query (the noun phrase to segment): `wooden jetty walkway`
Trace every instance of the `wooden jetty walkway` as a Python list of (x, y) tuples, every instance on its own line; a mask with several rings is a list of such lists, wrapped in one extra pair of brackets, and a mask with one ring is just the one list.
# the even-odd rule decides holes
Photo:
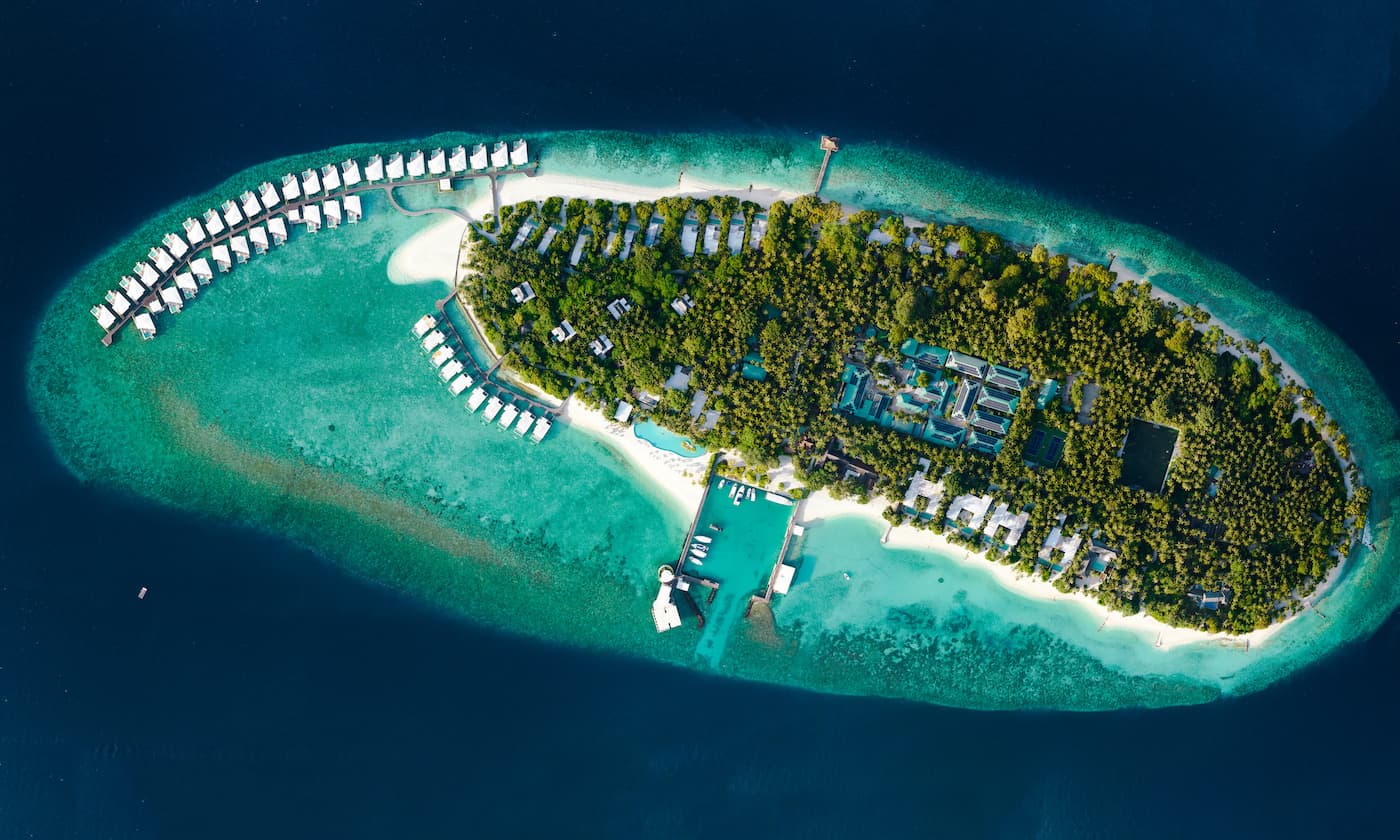
[(748, 609), (752, 609), (755, 602), (771, 603), (774, 588), (780, 567), (784, 564), (797, 529), (802, 527), (799, 521), (802, 517), (806, 499), (802, 499), (797, 502), (792, 515), (789, 520), (784, 541), (771, 571), (768, 581), (762, 594), (753, 596), (750, 600)]
[(825, 153), (815, 182), (814, 194), (819, 194), (826, 176), (831, 158), (834, 152), (839, 151), (840, 147), (840, 140), (836, 137), (823, 135), (820, 142), (820, 147)]
[(253, 218), (246, 218), (238, 224), (225, 228), (220, 234), (209, 236), (190, 246), (186, 253), (173, 262), (151, 289), (114, 322), (101, 339), (103, 345), (111, 346), (118, 332), (150, 303), (159, 301), (159, 289), (197, 257), (217, 245), (226, 243), (276, 215), (347, 195), (383, 191), (393, 209), (408, 216), (418, 216), (434, 213), (445, 213), (457, 216), (470, 224), (476, 223), (467, 213), (450, 208), (430, 208), (414, 211), (403, 207), (394, 194), (395, 189), (407, 186), (435, 185), (442, 180), (454, 181), (484, 178), (490, 181), (493, 203), (493, 210), (499, 232), (499, 177), (520, 173), (532, 178), (538, 174), (538, 161), (521, 166), (482, 172), (462, 172), (444, 176), (431, 174), (390, 183), (364, 183), (321, 192), (314, 197), (303, 196), (297, 199), (281, 202), (272, 210), (266, 210)]
[(504, 361), (504, 357), (498, 358), (489, 369), (483, 369), (472, 352), (469, 345), (447, 312), (447, 306), (454, 301), (461, 310), (464, 318), (469, 318), (455, 290), (436, 303), (436, 309), (440, 316), (440, 326), (445, 324), (458, 344), (464, 351), (466, 358), (482, 383), (492, 385), (502, 394), (508, 395), (514, 404), (523, 405), (539, 413), (556, 417), (562, 412), (562, 405), (551, 406), (520, 393), (513, 388), (494, 379), (493, 376)]

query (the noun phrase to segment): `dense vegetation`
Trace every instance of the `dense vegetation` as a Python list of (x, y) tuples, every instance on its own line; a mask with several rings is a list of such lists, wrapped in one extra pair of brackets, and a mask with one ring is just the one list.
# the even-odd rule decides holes
[[(483, 323), (489, 339), (520, 375), (559, 396), (575, 391), (599, 406), (648, 392), (661, 398), (651, 417), (714, 448), (736, 448), (750, 464), (773, 464), (781, 453), (794, 454), (800, 478), (838, 493), (869, 491), (842, 481), (817, 457), (833, 445), (871, 466), (880, 476), (874, 491), (899, 497), (919, 457), (930, 459), (946, 486), (943, 504), (956, 493), (983, 490), (1032, 512), (1025, 536), (1004, 560), (1032, 569), (1035, 552), (1059, 512), (1118, 550), (1119, 559), (1096, 594), (1105, 604), (1131, 612), (1141, 608), (1170, 623), (1243, 631), (1268, 624), (1294, 608), (1336, 562), (1367, 510), (1364, 487), (1348, 498), (1342, 465), (1347, 443), (1306, 391), (1279, 382), (1277, 364), (1255, 346), (1241, 347), (1206, 324), (1207, 313), (1162, 302), (1144, 284), (1120, 284), (1100, 265), (1075, 266), (1043, 247), (1021, 250), (986, 232), (951, 225), (907, 230), (900, 219), (863, 211), (842, 219), (838, 206), (809, 197), (767, 208), (768, 232), (757, 249), (747, 243), (759, 207), (729, 196), (703, 201), (673, 197), (634, 206), (558, 199), (503, 208), (498, 239), (474, 231), (463, 295)], [(1067, 395), (1077, 411), (1085, 381), (1101, 386), (1087, 425), (1054, 404), (1043, 412), (1023, 398), (999, 457), (950, 449), (833, 413), (843, 359), (855, 350), (892, 357), (906, 336), (1031, 370), (1032, 380), (1076, 374)], [(1134, 416), (1179, 429), (1179, 451), (1162, 494), (1123, 486), (1117, 453)], [(1030, 467), (1021, 459), (1024, 441), (1037, 424), (1067, 433), (1064, 461), (1052, 469)], [(713, 219), (721, 223), (719, 253), (684, 257), (679, 240), (685, 221)], [(1185, 594), (1194, 585), (1232, 590), (1229, 606), (1216, 612), (1198, 609)], [(697, 387), (723, 415), (715, 428), (702, 432), (689, 407)], [(724, 247), (729, 217), (737, 212), (745, 218), (744, 249), (734, 256)], [(741, 376), (740, 359), (756, 351), (768, 376), (758, 382)], [(663, 389), (676, 364), (690, 368), (689, 391)], [(627, 223), (641, 226), (627, 260), (616, 259)], [(565, 318), (579, 334), (561, 345), (548, 332)], [(516, 305), (509, 289), (528, 280), (538, 297)], [(592, 233), (576, 269), (568, 261), (580, 231)], [(616, 345), (601, 361), (588, 347), (600, 333)], [(604, 306), (625, 295), (633, 309), (616, 321)], [(642, 244), (652, 214), (664, 221), (653, 248)], [(680, 316), (668, 304), (685, 292), (696, 304)], [(536, 249), (551, 224), (563, 228), (543, 255)], [(509, 247), (526, 221), (535, 226), (521, 248)], [(869, 241), (877, 226), (891, 242)]]

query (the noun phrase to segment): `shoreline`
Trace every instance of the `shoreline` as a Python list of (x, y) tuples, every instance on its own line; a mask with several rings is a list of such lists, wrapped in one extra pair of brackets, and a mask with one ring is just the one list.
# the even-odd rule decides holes
[[(668, 196), (686, 196), (704, 198), (722, 195), (731, 195), (766, 206), (777, 200), (791, 201), (804, 193), (756, 182), (747, 187), (722, 185), (681, 174), (676, 184), (657, 187), (628, 185), (620, 182), (569, 175), (545, 173), (532, 176), (508, 177), (499, 180), (499, 199), (502, 208), (524, 201), (541, 201), (556, 196), (594, 200), (601, 198), (617, 203), (651, 201)], [(473, 200), (466, 211), (475, 218), (483, 219), (493, 211), (490, 194)]]

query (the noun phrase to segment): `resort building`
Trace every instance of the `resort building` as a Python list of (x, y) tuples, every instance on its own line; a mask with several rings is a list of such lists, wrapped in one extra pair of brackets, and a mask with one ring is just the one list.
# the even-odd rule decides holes
[(756, 214), (751, 228), (750, 241), (750, 247), (755, 249), (759, 247), (766, 233), (768, 222), (766, 214), (760, 213)]
[(332, 191), (340, 189), (341, 185), (340, 173), (334, 164), (327, 164), (322, 166), (320, 172), (323, 188), (328, 193)]
[(966, 428), (940, 419), (933, 418), (926, 425), (922, 437), (926, 440), (950, 448), (956, 448), (961, 445), (966, 435)]
[(498, 420), (498, 425), (502, 428), (509, 429), (517, 418), (520, 410), (513, 402), (505, 406)]
[(618, 423), (625, 424), (629, 422), (633, 410), (633, 406), (625, 400), (619, 400), (614, 413), (613, 420)]
[(207, 209), (203, 215), (203, 224), (207, 231), (210, 237), (217, 236), (225, 230), (225, 225), (218, 212), (213, 209)]
[(192, 299), (198, 295), (198, 284), (195, 279), (195, 276), (189, 272), (180, 272), (175, 276), (174, 280), (176, 287), (186, 300)]
[(999, 543), (1009, 549), (1018, 543), (1028, 522), (1029, 515), (1025, 510), (1015, 514), (1011, 513), (1006, 503), (999, 503), (989, 517), (983, 530), (984, 535), (991, 543)]
[(969, 419), (969, 425), (976, 430), (1004, 437), (1009, 432), (1011, 421), (1003, 417), (978, 410), (974, 410)]
[(215, 262), (216, 266), (221, 273), (226, 273), (230, 271), (232, 267), (232, 261), (230, 253), (229, 246), (224, 244), (214, 245), (211, 249), (211, 255)]
[(514, 238), (510, 247), (511, 252), (518, 249), (529, 237), (538, 226), (532, 221), (526, 221), (519, 228)]
[(552, 427), (552, 422), (546, 417), (540, 417), (537, 421), (531, 436), (535, 442), (542, 442)]
[(900, 353), (909, 359), (915, 365), (929, 372), (937, 372), (944, 368), (949, 355), (949, 351), (940, 347), (924, 344), (910, 337), (900, 347)]
[(540, 243), (537, 248), (537, 253), (544, 254), (548, 249), (561, 229), (556, 225), (551, 225), (546, 231), (542, 238)]
[(137, 262), (134, 267), (133, 270), (137, 278), (142, 285), (147, 288), (154, 288), (159, 281), (160, 275), (147, 262)]
[[(774, 577), (772, 589), (775, 594), (787, 594), (795, 577), (796, 567), (783, 563), (779, 563)], [(795, 528), (803, 527), (799, 525)]]
[(303, 222), (308, 233), (316, 233), (322, 227), (322, 218), (319, 205), (313, 204), (306, 204), (303, 209)]
[(527, 410), (522, 409), (518, 420), (514, 428), (515, 433), (519, 436), (524, 437), (528, 432), (531, 426), (535, 421), (535, 417)]
[(429, 359), (435, 368), (439, 368), (454, 358), (455, 352), (450, 346), (441, 345), (430, 355)]
[(681, 247), (683, 255), (687, 257), (692, 257), (696, 250), (698, 231), (698, 226), (697, 222), (687, 218), (683, 225), (681, 236)]
[(534, 299), (536, 295), (530, 283), (526, 281), (512, 288), (510, 292), (514, 301), (518, 304), (522, 304)]
[(266, 229), (260, 225), (249, 228), (247, 232), (249, 239), (256, 254), (265, 254), (269, 248), (269, 241)]
[(183, 223), (183, 229), (185, 234), (185, 238), (191, 246), (203, 241), (206, 237), (205, 231), (199, 222), (193, 218), (187, 218)]
[(619, 321), (625, 314), (631, 310), (631, 305), (625, 297), (621, 297), (608, 304), (606, 308), (608, 312), (615, 321)]
[(500, 411), (504, 404), (499, 397), (493, 395), (489, 399), (482, 415), (485, 421), (489, 422), (495, 418)]
[(986, 384), (991, 387), (1013, 392), (1019, 394), (1027, 385), (1029, 378), (1028, 372), (999, 365), (992, 365), (990, 371), (986, 377)]
[(644, 245), (651, 248), (655, 243), (658, 237), (664, 220), (654, 215), (649, 220), (644, 238)]
[(289, 203), (300, 199), (302, 193), (298, 179), (295, 174), (289, 173), (283, 176), (281, 182), (281, 188), (282, 194)]
[(468, 158), (465, 146), (460, 145), (453, 149), (448, 160), (448, 165), (451, 171), (455, 173), (464, 173), (468, 168)]
[(1037, 563), (1048, 567), (1053, 574), (1058, 574), (1071, 567), (1082, 542), (1082, 535), (1075, 533), (1066, 537), (1063, 532), (1065, 515), (1061, 514), (1044, 541), (1037, 555)]
[(279, 246), (285, 243), (288, 237), (288, 231), (284, 219), (280, 216), (274, 216), (269, 218), (267, 224), (268, 232), (271, 238), (272, 245)]
[(557, 326), (551, 329), (551, 335), (556, 342), (561, 343), (565, 342), (574, 337), (577, 333), (575, 329), (566, 318), (560, 322)]
[(102, 329), (107, 330), (111, 328), (117, 321), (117, 317), (104, 304), (97, 304), (90, 309), (90, 313), (94, 316)]
[(207, 285), (213, 278), (213, 270), (206, 258), (200, 257), (190, 261), (189, 268), (195, 278), (201, 284)]
[(250, 250), (247, 238), (241, 235), (237, 235), (232, 237), (229, 241), (229, 246), (236, 260), (240, 263), (247, 263), (250, 257)]
[(243, 217), (237, 204), (231, 200), (226, 200), (221, 207), (224, 220), (228, 228), (232, 228), (243, 222)]
[(436, 326), (437, 322), (435, 317), (430, 314), (425, 314), (416, 322), (412, 328), (412, 332), (415, 338), (422, 338)]
[(1053, 379), (1046, 379), (1036, 397), (1036, 405), (1037, 409), (1044, 410), (1050, 404), (1057, 394), (1059, 390), (1059, 383)]
[(439, 376), (443, 382), (448, 383), (461, 374), (464, 368), (462, 362), (452, 357), (439, 371)]
[(470, 168), (477, 171), (485, 170), (489, 165), (489, 158), (487, 148), (484, 144), (478, 144), (473, 149), (470, 156)]
[(601, 335), (590, 343), (590, 350), (597, 358), (602, 359), (612, 350), (614, 346), (610, 339), (605, 335)]
[(156, 327), (151, 314), (144, 312), (139, 313), (134, 316), (133, 322), (143, 340), (149, 340), (155, 337), (156, 333)]
[[(902, 509), (904, 513), (926, 519), (932, 518), (933, 514), (927, 511), (936, 510), (944, 491), (942, 483), (928, 480), (926, 473), (930, 463), (925, 459), (920, 459), (919, 467), (912, 476), (910, 484), (903, 498)], [(921, 497), (924, 501), (920, 502)]]
[(356, 194), (351, 194), (344, 197), (344, 206), (346, 221), (352, 224), (356, 223), (363, 217), (363, 210), (360, 196)]
[(964, 375), (978, 379), (985, 377), (990, 367), (985, 360), (955, 351), (951, 351), (945, 364), (946, 367)]
[(119, 284), (123, 292), (133, 303), (137, 303), (145, 297), (146, 291), (133, 276), (127, 275), (120, 279)]
[(265, 209), (270, 210), (280, 203), (281, 199), (276, 189), (272, 183), (268, 182), (263, 182), (259, 187), (259, 197)]
[(975, 403), (981, 387), (976, 383), (970, 380), (963, 380), (958, 389), (954, 402), (953, 410), (950, 416), (954, 420), (965, 422), (969, 420), (973, 413)]
[(738, 213), (733, 216), (730, 221), (728, 226), (727, 245), (729, 251), (732, 255), (736, 255), (742, 250), (745, 221), (742, 213)]
[[(149, 249), (147, 257), (155, 266), (157, 271), (161, 274), (166, 273), (174, 264), (174, 260), (170, 254), (161, 246), (156, 246)], [(175, 235), (167, 234), (165, 238), (168, 241)]]
[(492, 149), (491, 158), (491, 166), (495, 168), (503, 168), (509, 165), (509, 154), (507, 144), (503, 141), (498, 141)]
[(487, 394), (483, 388), (478, 385), (469, 395), (466, 404), (468, 411), (472, 413), (476, 412), (487, 398)]
[(168, 285), (161, 288), (159, 294), (161, 300), (165, 307), (173, 313), (177, 314), (181, 312), (183, 308), (183, 299), (177, 289)]
[(442, 175), (446, 173), (447, 169), (446, 153), (442, 147), (432, 150), (428, 158), (428, 172), (434, 175)]
[(969, 433), (966, 444), (968, 449), (992, 456), (999, 454), (1004, 445), (1004, 440), (985, 432), (974, 429)]
[(380, 154), (374, 154), (367, 162), (365, 168), (365, 179), (370, 183), (377, 183), (385, 178), (383, 159)]
[(446, 335), (440, 330), (436, 329), (432, 329), (422, 338), (421, 345), (424, 351), (431, 353), (436, 351), (446, 343)]
[(1216, 590), (1206, 590), (1200, 585), (1195, 585), (1188, 590), (1187, 595), (1198, 608), (1215, 611), (1223, 606), (1227, 606), (1231, 596), (1231, 591), (1223, 586)]
[(257, 196), (250, 191), (245, 191), (240, 197), (242, 211), (247, 220), (250, 222), (262, 214), (264, 208), (259, 204)]
[(683, 316), (687, 314), (694, 305), (694, 300), (687, 292), (671, 302), (670, 307), (679, 315)]
[(315, 167), (304, 170), (301, 175), (303, 192), (308, 199), (312, 196), (321, 192), (322, 188), (321, 179)]
[(1006, 392), (995, 390), (989, 385), (982, 390), (975, 404), (980, 408), (986, 408), (1010, 415), (1015, 413), (1019, 400), (1015, 395)]
[(390, 181), (394, 181), (403, 179), (405, 175), (404, 159), (402, 153), (398, 152), (394, 152), (389, 156), (386, 168), (387, 176)]
[(509, 161), (512, 166), (524, 166), (528, 164), (528, 148), (525, 138), (519, 138), (512, 146), (510, 152)]
[(407, 162), (407, 173), (410, 178), (422, 178), (426, 173), (426, 169), (425, 156), (422, 150), (414, 150), (410, 155)]
[(1091, 541), (1085, 552), (1085, 557), (1075, 581), (1077, 587), (1089, 589), (1096, 588), (1102, 584), (1109, 569), (1117, 560), (1117, 553), (1111, 549), (1096, 542)]
[(953, 498), (946, 513), (946, 522), (950, 526), (975, 532), (979, 530), (986, 514), (991, 505), (992, 497), (988, 495), (980, 495), (967, 494)]
[(470, 375), (464, 374), (458, 376), (449, 383), (449, 392), (454, 396), (458, 396), (473, 384), (474, 381)]
[(590, 234), (586, 231), (581, 231), (578, 236), (570, 257), (570, 267), (576, 267), (587, 244), (590, 240)]
[(344, 185), (350, 187), (360, 183), (362, 179), (360, 166), (357, 161), (352, 158), (342, 162), (340, 166)]
[(704, 230), (703, 245), (705, 255), (714, 255), (719, 249), (719, 220), (712, 217), (707, 222)]
[(335, 199), (328, 199), (322, 204), (324, 212), (326, 226), (331, 229), (335, 229), (340, 225), (342, 218), (342, 209), (339, 200)]
[(125, 315), (131, 308), (132, 304), (130, 300), (120, 292), (113, 290), (109, 290), (104, 297), (106, 301), (119, 316)]
[(619, 254), (619, 259), (626, 260), (629, 256), (637, 233), (639, 229), (634, 223), (629, 223), (623, 234), (623, 244)]

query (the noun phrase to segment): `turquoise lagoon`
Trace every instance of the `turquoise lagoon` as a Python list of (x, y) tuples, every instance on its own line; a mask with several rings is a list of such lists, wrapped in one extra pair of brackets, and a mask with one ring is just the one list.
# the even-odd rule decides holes
[(634, 423), (632, 428), (633, 434), (658, 449), (688, 458), (702, 457), (706, 450), (685, 436), (679, 435), (663, 427), (650, 420)]
[[(1249, 650), (1207, 643), (1159, 651), (1140, 632), (1098, 629), (1098, 620), (1082, 604), (1028, 600), (1003, 589), (982, 561), (880, 545), (878, 524), (858, 515), (813, 522), (799, 546), (801, 569), (790, 594), (778, 598), (770, 615), (656, 634), (648, 614), (658, 565), (674, 561), (690, 518), (599, 441), (562, 425), (538, 446), (480, 421), (446, 392), (407, 333), (411, 323), (445, 293), (446, 285), (393, 286), (384, 271), (394, 249), (431, 220), (401, 216), (378, 194), (367, 197), (365, 221), (312, 237), (294, 234), (290, 244), (216, 279), (182, 315), (161, 317), (158, 340), (140, 343), (129, 331), (110, 348), (102, 347), (87, 308), (179, 220), (274, 175), (322, 162), (410, 147), (400, 143), (350, 146), (265, 164), (170, 208), (93, 262), (57, 294), (37, 330), (28, 375), (29, 400), (59, 457), (77, 476), (114, 490), (283, 535), (347, 569), (483, 623), (521, 633), (755, 679), (838, 692), (887, 695), (961, 706), (1091, 708), (1189, 703), (1257, 689), (1371, 631), (1400, 603), (1400, 573), (1390, 536), (1400, 465), (1396, 415), (1354, 353), (1315, 320), (1158, 232), (1104, 217), (1043, 194), (901, 149), (851, 144), (835, 157), (824, 196), (935, 220), (965, 221), (1090, 260), (1113, 253), (1166, 290), (1207, 307), (1246, 335), (1259, 335), (1299, 369), (1346, 430), (1374, 496), (1370, 548), (1357, 548), (1322, 603)], [(679, 168), (742, 195), (751, 183), (807, 191), (821, 156), (810, 137), (649, 136), (573, 131), (532, 137), (546, 171), (657, 186), (674, 184)], [(437, 196), (431, 186), (397, 192), (406, 207), (459, 206), (465, 196)], [(476, 141), (456, 134), (425, 139), (414, 147)]]

